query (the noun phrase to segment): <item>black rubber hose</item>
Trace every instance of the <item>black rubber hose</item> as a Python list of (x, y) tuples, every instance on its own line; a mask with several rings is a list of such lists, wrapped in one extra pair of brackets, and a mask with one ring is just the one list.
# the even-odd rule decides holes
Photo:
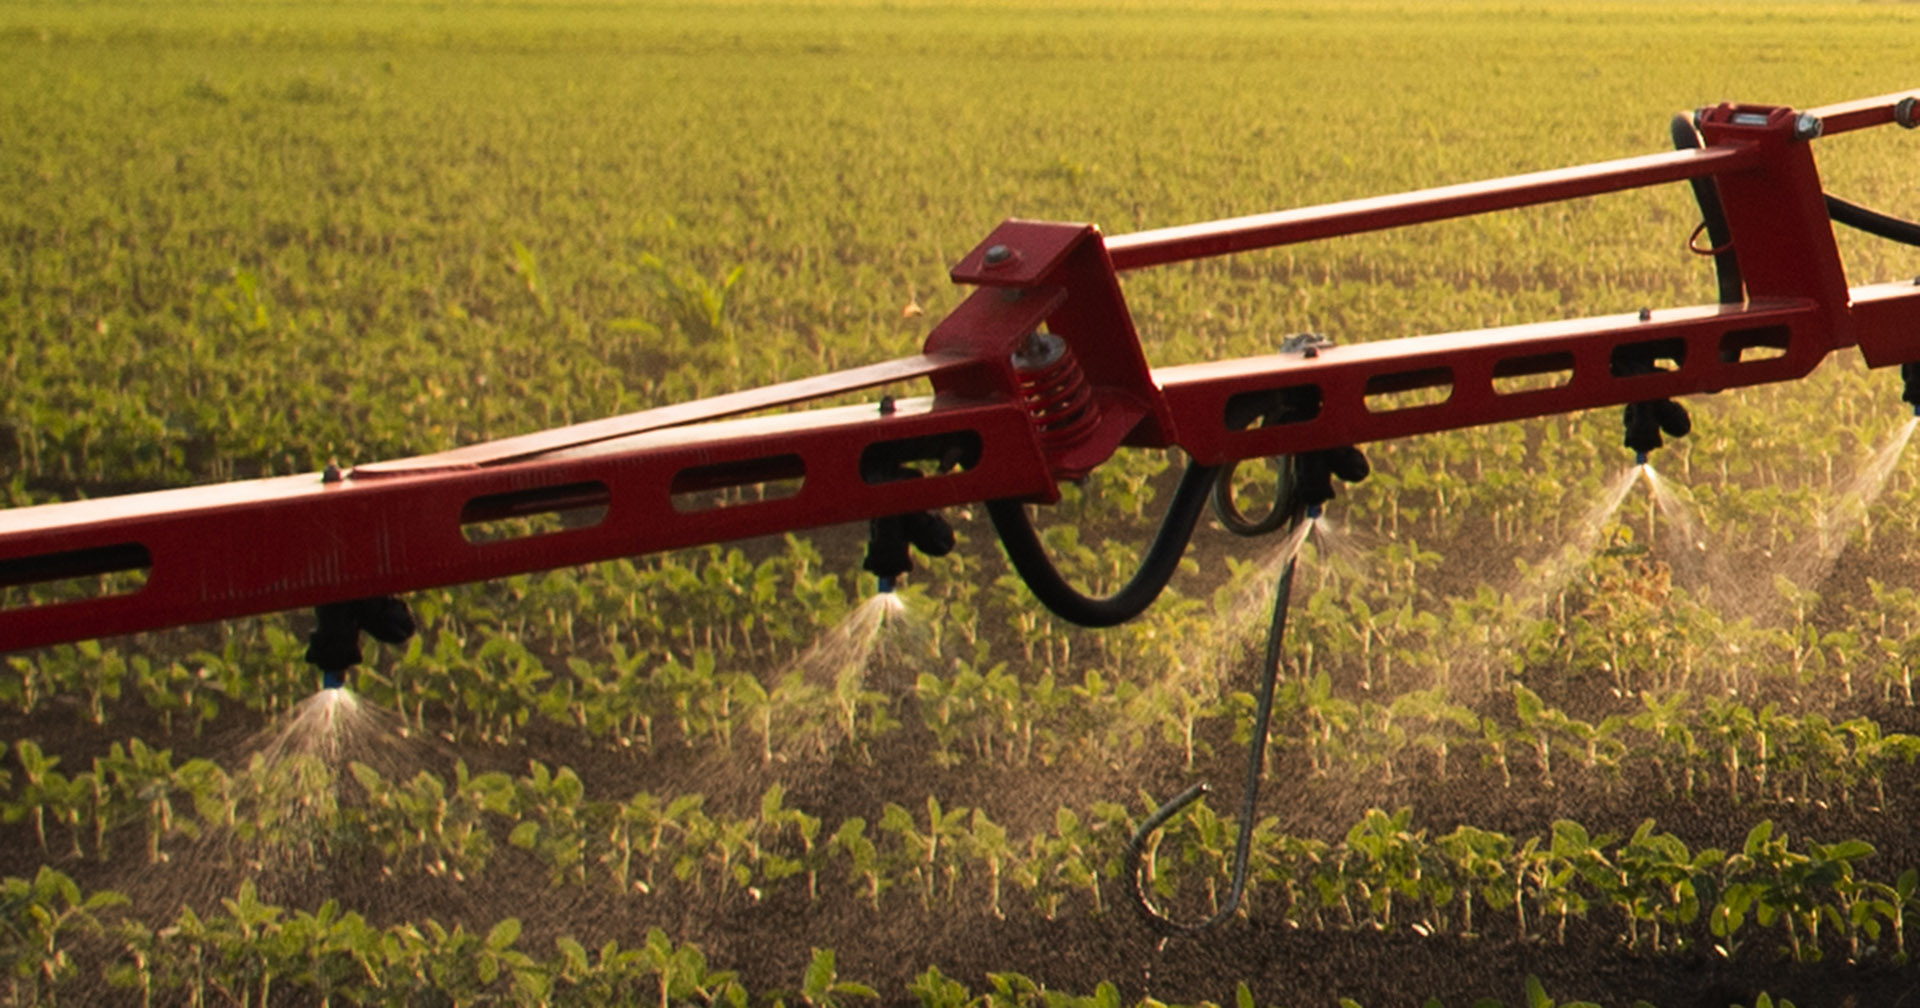
[[(1724, 303), (1739, 303), (1745, 300), (1743, 279), (1735, 252), (1731, 245), (1731, 235), (1724, 210), (1720, 201), (1715, 181), (1710, 177), (1700, 177), (1689, 180), (1693, 193), (1699, 206), (1711, 247), (1721, 250), (1714, 254), (1720, 301)], [(1691, 116), (1683, 112), (1674, 116), (1670, 124), (1670, 133), (1676, 150), (1700, 149), (1702, 140)]]
[(1257, 520), (1249, 518), (1240, 510), (1234, 499), (1233, 478), (1239, 462), (1230, 463), (1223, 467), (1212, 489), (1211, 500), (1215, 516), (1227, 530), (1242, 537), (1256, 537), (1276, 531), (1294, 518), (1283, 505), (1291, 493), (1293, 460), (1291, 456), (1282, 456), (1275, 459), (1280, 468), (1274, 504), (1265, 516)]
[(988, 501), (987, 511), (1014, 568), (1043, 605), (1065, 620), (1086, 627), (1109, 627), (1125, 622), (1145, 610), (1158, 596), (1175, 572), (1221, 467), (1189, 462), (1155, 537), (1130, 582), (1108, 598), (1091, 598), (1068, 584), (1050, 560), (1020, 500)]
[[(1159, 913), (1148, 900), (1140, 875), (1148, 839), (1172, 818), (1211, 790), (1203, 783), (1193, 785), (1154, 812), (1136, 829), (1123, 858), (1123, 873), (1129, 885), (1135, 910), (1149, 926), (1165, 935), (1192, 934), (1212, 928), (1236, 912), (1245, 894), (1252, 837), (1257, 827), (1258, 796), (1265, 760), (1293, 581), (1298, 554), (1287, 559), (1278, 581), (1263, 660), (1260, 684), (1248, 751), (1245, 783), (1227, 898), (1210, 917), (1195, 923), (1179, 923)], [(1295, 521), (1303, 519), (1303, 509), (1290, 501), (1278, 509)]]
[(1826, 193), (1824, 198), (1828, 214), (1832, 220), (1887, 240), (1909, 245), (1920, 246), (1920, 223), (1889, 216)]

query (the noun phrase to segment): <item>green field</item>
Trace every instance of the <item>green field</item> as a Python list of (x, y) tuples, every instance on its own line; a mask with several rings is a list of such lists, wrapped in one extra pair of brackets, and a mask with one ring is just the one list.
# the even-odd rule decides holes
[[(1849, 504), (1843, 488), (1902, 427), (1897, 381), (1842, 356), (1804, 383), (1693, 400), (1696, 434), (1655, 457), (1681, 508), (1664, 512), (1638, 487), (1576, 568), (1535, 598), (1532, 579), (1625, 465), (1615, 410), (1369, 447), (1378, 474), (1334, 504), (1337, 536), (1302, 563), (1250, 905), (1216, 934), (1159, 945), (1126, 909), (1118, 856), (1134, 823), (1193, 779), (1234, 780), (1244, 745), (1268, 551), (1206, 527), (1171, 595), (1135, 625), (1093, 634), (1052, 621), (1012, 578), (981, 514), (958, 515), (964, 549), (914, 577), (910, 621), (838, 665), (807, 655), (871, 593), (854, 528), (418, 594), (416, 642), (369, 657), (341, 752), (282, 753), (267, 743), (314, 703), (300, 613), (8, 656), (0, 687), (0, 953), (13, 1003), (856, 1003), (977, 1004), (1223, 1003), (1383, 1005), (1549, 995), (1608, 1003), (1890, 1003), (1912, 987), (1903, 930), (1920, 872), (1915, 783), (1920, 484), (1890, 455), (1891, 479)], [(1092, 221), (1111, 234), (1659, 151), (1672, 113), (1726, 100), (1812, 106), (1915, 87), (1912, 4), (1099, 2), (0, 2), (0, 478), (13, 505), (297, 471), (416, 453), (910, 354), (964, 295), (945, 271), (1005, 217)], [(1154, 365), (1265, 353), (1285, 334), (1312, 329), (1347, 342), (1713, 299), (1712, 265), (1684, 248), (1698, 213), (1685, 187), (1669, 187), (1127, 275), (1126, 291)], [(1118, 583), (1175, 468), (1159, 453), (1129, 453), (1066, 496), (1048, 533), (1082, 581)], [(1830, 190), (1897, 216), (1920, 217), (1915, 134), (1888, 128), (1820, 142)], [(1154, 865), (1158, 898), (1194, 917), (1216, 901), (1237, 783), (1164, 837)], [(1853, 283), (1920, 275), (1915, 250), (1841, 234)]]

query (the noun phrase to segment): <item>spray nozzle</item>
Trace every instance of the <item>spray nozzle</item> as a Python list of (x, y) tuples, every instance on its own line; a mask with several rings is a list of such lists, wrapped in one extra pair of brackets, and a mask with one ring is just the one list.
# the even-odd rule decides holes
[(931, 557), (945, 556), (954, 549), (957, 539), (951, 525), (937, 513), (922, 511), (872, 519), (869, 524), (869, 538), (863, 568), (879, 578), (879, 592), (895, 591), (898, 579), (913, 569), (911, 549)]
[[(895, 592), (899, 578), (913, 570), (911, 551), (916, 550), (929, 557), (943, 557), (955, 548), (957, 538), (951, 525), (935, 511), (917, 511), (870, 519), (868, 545), (862, 568), (877, 576), (879, 593)], [(922, 474), (912, 466), (896, 460), (883, 460), (864, 470), (863, 474), (870, 483), (903, 482), (920, 478)], [(942, 472), (966, 463), (959, 454), (949, 451), (940, 461)]]
[(1914, 415), (1920, 416), (1920, 362), (1910, 362), (1901, 364), (1901, 378), (1903, 383), (1902, 400), (1913, 407)]
[(1648, 464), (1649, 460), (1649, 453), (1645, 451), (1636, 451), (1635, 456), (1635, 464), (1639, 466), (1644, 466)]
[(1663, 436), (1682, 437), (1691, 432), (1691, 421), (1685, 407), (1670, 399), (1659, 399), (1628, 404), (1623, 410), (1624, 445), (1635, 452), (1638, 463), (1644, 464), (1650, 452), (1664, 446)]
[[(1627, 404), (1623, 410), (1624, 445), (1635, 452), (1640, 464), (1645, 464), (1646, 455), (1664, 445), (1663, 435), (1676, 438), (1686, 436), (1691, 431), (1691, 420), (1685, 408), (1671, 399), (1652, 399)], [(1684, 357), (1684, 346), (1675, 339), (1617, 348), (1609, 367), (1614, 378), (1627, 378), (1663, 374), (1662, 361), (1671, 361), (1675, 368)]]
[(321, 669), (323, 688), (334, 689), (345, 687), (347, 670), (362, 661), (358, 638), (363, 631), (380, 642), (398, 644), (415, 634), (415, 622), (406, 604), (395, 596), (378, 596), (325, 604), (316, 607), (316, 626), (310, 637), (305, 660)]
[(1296, 499), (1310, 517), (1318, 517), (1324, 504), (1334, 497), (1333, 478), (1349, 483), (1358, 483), (1370, 475), (1370, 465), (1364, 454), (1353, 445), (1308, 452), (1295, 456), (1294, 467)]

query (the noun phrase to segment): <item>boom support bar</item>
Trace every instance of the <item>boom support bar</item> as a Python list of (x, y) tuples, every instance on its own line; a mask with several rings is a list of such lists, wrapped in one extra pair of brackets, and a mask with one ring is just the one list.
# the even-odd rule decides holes
[[(1058, 480), (1082, 477), (1122, 446), (1178, 446), (1206, 465), (1803, 377), (1835, 350), (1856, 344), (1873, 367), (1920, 360), (1920, 286), (1847, 287), (1809, 145), (1814, 136), (1889, 123), (1914, 125), (1914, 98), (1894, 94), (1800, 113), (1785, 108), (1723, 105), (1699, 114), (1703, 148), (1104, 239), (1092, 226), (1008, 220), (953, 268), (954, 280), (980, 287), (931, 333), (921, 356), (411, 459), (314, 474), (0, 511), (0, 651), (385, 594), (985, 500), (1055, 500)], [(1746, 283), (1747, 301), (1367, 343), (1154, 370), (1148, 366), (1118, 282), (1117, 271), (1697, 178), (1714, 180)], [(922, 377), (933, 386), (931, 398), (741, 417)], [(134, 572), (145, 582), (96, 597), (57, 602), (15, 590)], [(1417, 391), (1423, 402), (1403, 407), (1395, 395)]]
[(1747, 145), (1664, 153), (1389, 196), (1354, 200), (1320, 206), (1140, 232), (1111, 239), (1107, 244), (1116, 268), (1126, 270), (1366, 232), (1588, 196), (1740, 170), (1755, 165), (1757, 152)]

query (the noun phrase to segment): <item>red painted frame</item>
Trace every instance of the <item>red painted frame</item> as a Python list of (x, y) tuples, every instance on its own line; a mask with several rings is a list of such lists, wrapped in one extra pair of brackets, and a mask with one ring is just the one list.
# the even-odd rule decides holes
[[(1803, 377), (1830, 353), (1856, 344), (1874, 367), (1920, 360), (1920, 285), (1847, 286), (1811, 151), (1812, 137), (1891, 123), (1912, 126), (1915, 99), (1904, 92), (1810, 110), (1724, 104), (1698, 114), (1703, 148), (1107, 238), (1092, 226), (1008, 220), (952, 269), (953, 280), (980, 288), (930, 333), (922, 356), (351, 470), (0, 511), (0, 588), (144, 569), (145, 584), (123, 595), (0, 609), (0, 651), (220, 619), (998, 498), (1056, 499), (1058, 480), (1081, 477), (1123, 446), (1179, 446), (1201, 462), (1218, 463)], [(1419, 337), (1160, 369), (1149, 368), (1119, 285), (1119, 271), (1700, 178), (1715, 180), (1747, 287), (1749, 300)], [(1095, 415), (1067, 443), (1050, 437), (1027, 406), (1012, 355), (1041, 327), (1062, 337), (1084, 373)], [(743, 416), (926, 378), (933, 396), (884, 404)], [(494, 542), (470, 540), (470, 529), (544, 511), (566, 513), (557, 530)], [(1391, 410), (1369, 396), (1426, 388), (1428, 404)], [(1619, 358), (1662, 358), (1671, 366), (1651, 374), (1620, 375)], [(1511, 390), (1500, 378), (1552, 375), (1552, 387)], [(929, 478), (891, 482), (885, 472), (916, 461)], [(1261, 426), (1247, 423), (1245, 405), (1277, 404)]]

